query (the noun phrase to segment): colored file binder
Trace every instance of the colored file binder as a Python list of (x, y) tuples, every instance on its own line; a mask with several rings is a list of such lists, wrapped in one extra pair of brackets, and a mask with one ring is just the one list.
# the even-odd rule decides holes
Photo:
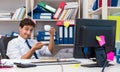
[[(102, 1), (104, 0), (98, 0), (98, 6), (99, 8), (102, 7)], [(107, 6), (111, 6), (111, 0), (107, 0)]]
[(69, 37), (68, 32), (69, 34), (68, 28), (64, 27), (64, 44), (68, 44), (69, 40), (68, 42), (68, 35)]
[[(37, 36), (37, 40), (40, 41), (49, 41), (50, 39), (50, 33), (46, 31), (39, 31)], [(56, 32), (54, 35), (54, 40), (56, 40)]]
[(118, 2), (118, 0), (111, 0), (111, 6), (117, 6)]
[(63, 1), (61, 2), (60, 3), (56, 12), (53, 17), (54, 19), (58, 19), (58, 18), (62, 12), (66, 3)]
[(96, 0), (93, 5), (93, 8), (91, 9), (95, 10), (98, 9), (98, 0)]
[(69, 44), (73, 44), (74, 42), (74, 26), (69, 26), (69, 35), (67, 36), (69, 36), (68, 40)]
[(63, 44), (64, 42), (63, 38), (64, 36), (64, 26), (59, 26), (58, 28), (58, 32), (59, 44)]
[(57, 12), (56, 11), (56, 9), (52, 7), (51, 6), (44, 3), (45, 2), (40, 2), (39, 5), (49, 11), (53, 13)]
[[(36, 5), (36, 6), (33, 11), (33, 19), (40, 19), (40, 14), (43, 13), (47, 13), (48, 11), (43, 8), (39, 5)], [(31, 16), (31, 12), (29, 12), (28, 15)]]

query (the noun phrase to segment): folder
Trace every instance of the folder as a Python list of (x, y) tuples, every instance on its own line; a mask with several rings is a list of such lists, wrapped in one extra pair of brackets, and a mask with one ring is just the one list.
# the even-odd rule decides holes
[(26, 11), (26, 8), (24, 7), (22, 7), (19, 14), (17, 18), (18, 20), (23, 19)]
[(63, 44), (64, 42), (63, 43), (64, 31), (64, 26), (58, 26), (58, 34), (59, 44)]
[(95, 10), (98, 9), (98, 0), (95, 0), (94, 5), (93, 3), (93, 8), (91, 9)]
[(54, 19), (58, 19), (62, 12), (66, 3), (63, 1), (61, 2), (60, 3), (56, 12), (55, 13), (53, 17)]
[[(50, 39), (50, 33), (47, 31), (39, 31), (37, 36), (37, 40), (40, 41), (49, 41)], [(56, 37), (56, 33), (54, 33), (54, 40), (58, 39)]]
[[(33, 19), (40, 19), (41, 12), (42, 13), (48, 13), (48, 11), (43, 8), (39, 5), (36, 5), (36, 6), (33, 11)], [(31, 16), (31, 12), (29, 12), (28, 15)]]
[(66, 27), (64, 27), (64, 44), (68, 44), (68, 28)]
[(12, 20), (17, 20), (17, 18), (21, 9), (22, 8), (20, 8), (16, 9), (16, 10), (12, 17)]
[(48, 5), (41, 1), (39, 4), (40, 6), (49, 11), (53, 13), (57, 12), (56, 11), (56, 9), (49, 5)]
[(111, 6), (115, 7), (114, 6), (116, 7), (118, 3), (118, 0), (111, 0)]
[(68, 39), (69, 38), (68, 40), (69, 44), (73, 44), (74, 42), (74, 26), (69, 26), (69, 30), (67, 31), (69, 31), (68, 35), (69, 33), (68, 37), (69, 35)]
[[(98, 0), (98, 8), (102, 7), (102, 1), (104, 0)], [(111, 6), (111, 0), (107, 0), (107, 6)]]

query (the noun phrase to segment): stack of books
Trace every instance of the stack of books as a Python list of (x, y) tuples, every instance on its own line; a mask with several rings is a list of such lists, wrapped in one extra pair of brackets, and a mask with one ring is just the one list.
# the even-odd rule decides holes
[(0, 15), (0, 20), (10, 20), (12, 16), (11, 13), (7, 12), (9, 13), (5, 12), (7, 13), (3, 12), (5, 13), (1, 12)]
[(40, 18), (41, 19), (52, 19), (52, 13), (41, 13)]
[[(111, 7), (115, 7), (120, 6), (120, 0), (108, 0), (107, 3), (108, 1), (107, 5), (108, 4), (107, 6)], [(101, 7), (102, 7), (102, 1), (104, 0), (94, 0), (92, 9), (95, 10)]]
[(58, 19), (61, 20), (73, 20), (77, 17), (76, 16), (78, 9), (78, 2), (67, 2), (65, 6), (63, 11)]
[[(56, 9), (49, 5), (41, 1), (41, 2), (38, 3), (33, 10), (33, 19), (52, 19), (53, 14), (56, 12)], [(32, 16), (32, 12), (29, 12), (28, 15), (31, 16)]]
[(24, 18), (25, 17), (26, 7), (22, 6), (24, 7), (21, 7), (15, 10), (15, 11), (12, 17), (12, 20), (20, 20)]
[[(45, 41), (49, 41), (50, 39), (50, 33), (47, 31), (38, 31), (37, 37), (37, 41), (43, 41), (41, 42)], [(57, 41), (57, 34), (55, 32), (54, 37), (55, 44), (59, 43)]]

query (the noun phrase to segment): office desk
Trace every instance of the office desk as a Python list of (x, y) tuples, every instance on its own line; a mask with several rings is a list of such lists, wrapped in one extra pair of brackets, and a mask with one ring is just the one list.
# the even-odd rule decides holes
[[(52, 72), (101, 72), (102, 68), (98, 67), (88, 68), (90, 67), (84, 67), (80, 65), (83, 65), (93, 63), (92, 61), (83, 59), (80, 59), (81, 63), (82, 64), (73, 64), (61, 65), (63, 66), (59, 65), (50, 65), (40, 66), (28, 68), (19, 68), (15, 66), (12, 68), (4, 68), (0, 69), (0, 72), (49, 72), (47, 71)], [(118, 64), (114, 62), (110, 63), (114, 65), (114, 66), (107, 67), (105, 68), (105, 72), (120, 72), (120, 64)], [(23, 62), (27, 63), (25, 62), (38, 61), (36, 60), (6, 60), (10, 63), (11, 61), (11, 63), (15, 61), (16, 63), (16, 61), (19, 62)]]

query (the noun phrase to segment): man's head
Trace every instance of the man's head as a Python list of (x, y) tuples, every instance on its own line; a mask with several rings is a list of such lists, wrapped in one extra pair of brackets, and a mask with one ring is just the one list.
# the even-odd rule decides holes
[(21, 21), (19, 26), (20, 36), (24, 38), (25, 39), (31, 38), (30, 37), (32, 32), (35, 26), (35, 22), (32, 20), (28, 18), (26, 18)]

